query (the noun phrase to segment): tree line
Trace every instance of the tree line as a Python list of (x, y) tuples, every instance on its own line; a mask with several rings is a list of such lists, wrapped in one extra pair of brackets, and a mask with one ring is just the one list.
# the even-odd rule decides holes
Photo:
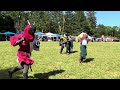
[(120, 27), (116, 26), (110, 27), (112, 26), (105, 26), (102, 24), (97, 25), (96, 14), (96, 12), (94, 11), (0, 11), (0, 32), (10, 31), (14, 32), (23, 31), (24, 28), (27, 24), (27, 20), (28, 20), (33, 23), (35, 22), (35, 23), (37, 30), (38, 31), (46, 33), (48, 32), (57, 33), (61, 34), (68, 33), (72, 35), (78, 35), (83, 31), (87, 32), (89, 35), (99, 37), (102, 35), (107, 36), (117, 37), (120, 38)]

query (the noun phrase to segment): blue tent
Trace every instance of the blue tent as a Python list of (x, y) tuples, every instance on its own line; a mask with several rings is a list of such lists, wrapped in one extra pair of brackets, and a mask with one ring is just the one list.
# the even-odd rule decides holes
[(60, 34), (53, 34), (55, 35), (53, 36), (60, 37)]
[(44, 33), (42, 32), (36, 32), (35, 35), (44, 35)]
[(60, 34), (60, 36), (64, 36), (64, 34)]
[(0, 32), (0, 34), (4, 34), (2, 33)]
[(9, 32), (5, 32), (2, 34), (8, 34), (8, 35), (12, 34), (16, 34), (12, 32), (7, 31)]

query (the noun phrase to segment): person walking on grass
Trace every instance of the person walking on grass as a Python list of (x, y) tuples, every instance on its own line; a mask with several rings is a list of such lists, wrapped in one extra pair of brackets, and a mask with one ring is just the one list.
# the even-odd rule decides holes
[(74, 51), (73, 50), (73, 39), (71, 35), (69, 36), (70, 46), (70, 52)]
[(66, 48), (66, 54), (67, 52), (67, 36), (68, 35), (64, 34), (65, 35), (60, 37), (59, 45), (61, 46), (60, 50), (60, 54), (62, 54), (62, 52), (65, 46)]
[(87, 48), (88, 40), (87, 42), (88, 34), (84, 32), (83, 32), (78, 36), (80, 43), (80, 55), (79, 62), (82, 63), (84, 58), (85, 59), (86, 59), (87, 53)]

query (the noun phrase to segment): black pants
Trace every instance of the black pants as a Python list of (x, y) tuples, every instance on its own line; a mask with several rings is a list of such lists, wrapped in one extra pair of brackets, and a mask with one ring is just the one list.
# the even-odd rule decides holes
[(61, 54), (64, 48), (65, 46), (66, 48), (66, 53), (70, 53), (71, 49), (70, 51), (71, 47), (70, 48), (71, 44), (70, 42), (65, 43), (67, 44), (62, 44), (61, 47), (60, 52)]
[(67, 44), (61, 44), (61, 47), (60, 52), (61, 54), (65, 46), (66, 48), (66, 54), (67, 52)]
[(67, 48), (66, 53), (70, 53), (71, 51), (71, 42), (69, 40), (67, 43)]
[(18, 65), (17, 67), (19, 70), (23, 69), (23, 73), (27, 73), (28, 75), (29, 65), (25, 64), (26, 63), (21, 63), (19, 67)]

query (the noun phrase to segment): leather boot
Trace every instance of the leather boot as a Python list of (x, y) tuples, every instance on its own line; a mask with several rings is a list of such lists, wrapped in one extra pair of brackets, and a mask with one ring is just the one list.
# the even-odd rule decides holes
[(12, 74), (14, 74), (10, 71), (8, 71), (9, 77), (12, 78)]
[(12, 79), (12, 74), (17, 71), (20, 70), (16, 67), (8, 71), (10, 79), (11, 77)]
[(81, 55), (79, 61), (81, 64), (83, 61), (83, 57)]
[(28, 74), (26, 73), (23, 74), (24, 79), (28, 79)]

